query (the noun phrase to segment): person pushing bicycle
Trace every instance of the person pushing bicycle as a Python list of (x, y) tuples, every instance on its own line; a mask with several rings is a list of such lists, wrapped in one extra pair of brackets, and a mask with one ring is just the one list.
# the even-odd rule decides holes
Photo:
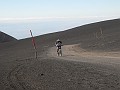
[(59, 40), (56, 40), (55, 44), (57, 48), (57, 54), (58, 52), (61, 48), (62, 45), (63, 47), (62, 42), (62, 41), (58, 39)]

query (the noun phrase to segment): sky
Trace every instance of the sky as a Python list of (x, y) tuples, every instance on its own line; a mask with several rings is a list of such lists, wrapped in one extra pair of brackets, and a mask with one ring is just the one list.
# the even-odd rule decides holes
[(33, 35), (36, 36), (43, 34), (60, 31), (66, 30), (71, 28), (95, 22), (112, 19), (120, 18), (120, 0), (0, 0), (0, 31), (2, 31), (18, 39), (21, 39), (30, 37), (29, 29), (33, 31)]

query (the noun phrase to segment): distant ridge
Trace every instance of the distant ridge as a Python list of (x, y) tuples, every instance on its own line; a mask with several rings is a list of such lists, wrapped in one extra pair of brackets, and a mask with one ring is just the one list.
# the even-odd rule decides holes
[(18, 40), (13, 37), (0, 31), (0, 43), (8, 42)]
[[(120, 19), (112, 19), (114, 20), (109, 20), (98, 22), (93, 23), (84, 25), (69, 29), (64, 31), (52, 33), (43, 35), (39, 37), (40, 36), (36, 37), (40, 39), (44, 38), (43, 39), (45, 38), (46, 42), (50, 42), (51, 41), (52, 43), (59, 38), (60, 39), (65, 43), (63, 44), (80, 44), (80, 47), (88, 50), (99, 50), (112, 51), (110, 50), (115, 51), (120, 51)], [(42, 41), (44, 40), (40, 40)]]

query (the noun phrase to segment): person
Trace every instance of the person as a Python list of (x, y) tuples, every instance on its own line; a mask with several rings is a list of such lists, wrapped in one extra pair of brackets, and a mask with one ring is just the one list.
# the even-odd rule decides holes
[(63, 42), (59, 39), (57, 39), (55, 43), (55, 44), (57, 48), (57, 54), (60, 48), (61, 50), (62, 43)]

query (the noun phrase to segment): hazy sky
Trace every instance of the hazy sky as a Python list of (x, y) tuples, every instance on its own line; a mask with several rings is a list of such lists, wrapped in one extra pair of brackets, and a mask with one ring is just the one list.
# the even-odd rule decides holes
[(0, 0), (0, 27), (1, 31), (5, 32), (19, 39), (29, 37), (29, 29), (32, 29), (35, 35), (38, 35), (50, 32), (53, 32), (63, 30), (88, 23), (104, 20), (118, 18), (120, 18), (120, 0)]

